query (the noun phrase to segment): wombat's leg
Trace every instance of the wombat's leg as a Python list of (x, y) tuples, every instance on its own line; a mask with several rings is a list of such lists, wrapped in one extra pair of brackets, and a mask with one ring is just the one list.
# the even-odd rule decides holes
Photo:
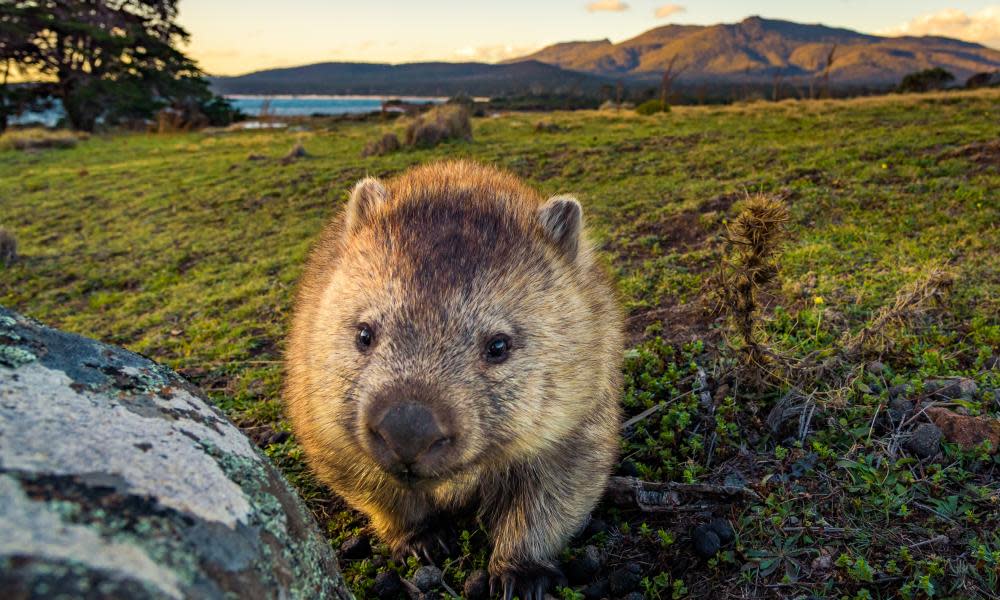
[(440, 527), (438, 518), (425, 501), (413, 494), (398, 493), (386, 498), (390, 502), (366, 503), (361, 509), (369, 516), (372, 527), (380, 538), (388, 545), (395, 559), (402, 560), (415, 553), (420, 557), (432, 561), (431, 553), (440, 547), (439, 536)]
[(493, 538), (493, 551), (489, 566), (492, 590), (502, 586), (503, 598), (509, 600), (514, 594), (523, 600), (542, 600), (547, 589), (565, 579), (555, 563), (555, 558), (571, 536), (582, 526), (603, 490), (605, 476), (580, 477), (581, 471), (564, 464), (569, 469), (546, 469), (539, 473), (537, 464), (507, 471), (504, 478), (490, 484), (491, 490), (484, 490), (484, 517)]

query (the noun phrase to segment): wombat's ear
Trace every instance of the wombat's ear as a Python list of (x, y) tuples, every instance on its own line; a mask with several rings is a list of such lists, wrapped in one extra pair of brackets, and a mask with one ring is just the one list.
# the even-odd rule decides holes
[(351, 232), (364, 225), (381, 204), (385, 202), (388, 196), (388, 192), (384, 186), (377, 178), (367, 177), (358, 182), (353, 189), (346, 211), (346, 231)]
[(558, 248), (571, 260), (575, 260), (578, 249), (582, 226), (582, 206), (573, 196), (562, 195), (552, 197), (539, 207), (539, 220), (543, 230), (552, 243)]

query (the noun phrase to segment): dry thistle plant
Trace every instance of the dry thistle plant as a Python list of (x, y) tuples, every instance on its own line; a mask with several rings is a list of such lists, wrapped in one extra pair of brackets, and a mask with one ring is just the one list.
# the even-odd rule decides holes
[(740, 340), (746, 367), (752, 368), (758, 382), (773, 378), (762, 376), (769, 372), (767, 365), (773, 356), (761, 338), (761, 329), (758, 323), (760, 306), (759, 291), (774, 280), (778, 271), (778, 249), (785, 235), (789, 212), (780, 198), (761, 193), (748, 196), (741, 212), (728, 226), (726, 235), (727, 251), (721, 260), (717, 274), (709, 280), (710, 290), (716, 301), (715, 313), (727, 316)]
[(17, 260), (17, 243), (15, 237), (4, 228), (0, 228), (0, 266), (10, 266)]
[(866, 326), (854, 335), (844, 335), (841, 340), (841, 357), (846, 358), (854, 358), (868, 349), (873, 349), (878, 353), (885, 352), (887, 344), (886, 330), (894, 326), (902, 326), (926, 311), (931, 302), (941, 305), (946, 294), (955, 282), (955, 275), (940, 265), (931, 265), (920, 278), (900, 288), (891, 304), (881, 307)]

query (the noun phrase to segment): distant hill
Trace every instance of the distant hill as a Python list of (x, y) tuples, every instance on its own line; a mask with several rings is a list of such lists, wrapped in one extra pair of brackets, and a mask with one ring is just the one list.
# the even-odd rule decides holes
[(394, 94), (436, 96), (452, 96), (458, 94), (477, 96), (496, 96), (520, 94), (594, 94), (606, 81), (603, 77), (564, 69), (538, 61), (528, 60), (510, 64), (458, 63), (432, 62), (394, 65), (369, 63), (321, 63), (297, 67), (266, 70), (233, 77), (217, 77), (210, 79), (216, 92), (226, 94)]
[(670, 25), (659, 27), (615, 45), (608, 40), (559, 43), (510, 62), (532, 60), (588, 74), (627, 79), (650, 79), (661, 76), (675, 56), (675, 68), (683, 69), (682, 80), (697, 81), (733, 82), (771, 79), (779, 74), (787, 81), (815, 79), (823, 73), (831, 47), (836, 46), (829, 79), (836, 85), (895, 85), (907, 73), (933, 67), (942, 67), (952, 72), (960, 82), (973, 73), (1000, 70), (1000, 52), (978, 44), (940, 37), (881, 37), (843, 29), (750, 17), (739, 23), (706, 26)]

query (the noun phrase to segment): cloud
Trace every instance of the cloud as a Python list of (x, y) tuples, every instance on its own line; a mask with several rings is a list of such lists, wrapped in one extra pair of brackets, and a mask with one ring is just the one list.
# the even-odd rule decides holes
[(538, 46), (488, 45), (490, 46), (469, 47), (465, 47), (455, 50), (454, 54), (463, 60), (492, 63), (528, 55), (537, 50)]
[(948, 8), (935, 13), (924, 14), (900, 25), (879, 31), (882, 35), (910, 35), (914, 36), (931, 35), (951, 37), (967, 41), (975, 42), (1000, 49), (1000, 5), (985, 8), (971, 15), (960, 9)]
[(655, 14), (655, 18), (667, 18), (673, 15), (686, 12), (686, 8), (684, 6), (677, 4), (666, 4), (656, 9)]
[(629, 5), (619, 0), (597, 0), (586, 5), (589, 12), (621, 12), (629, 9)]

